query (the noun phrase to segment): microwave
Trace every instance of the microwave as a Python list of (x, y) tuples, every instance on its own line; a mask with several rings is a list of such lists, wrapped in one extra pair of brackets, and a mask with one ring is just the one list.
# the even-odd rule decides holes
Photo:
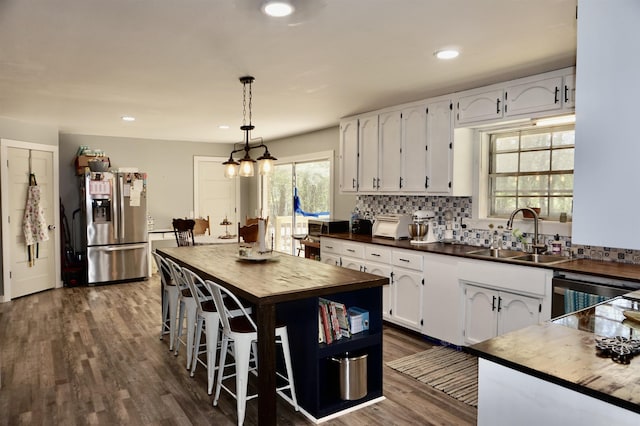
[(340, 233), (349, 233), (349, 220), (341, 220), (326, 218), (315, 218), (313, 219), (308, 219), (308, 235), (315, 239), (319, 239), (321, 235), (327, 234)]

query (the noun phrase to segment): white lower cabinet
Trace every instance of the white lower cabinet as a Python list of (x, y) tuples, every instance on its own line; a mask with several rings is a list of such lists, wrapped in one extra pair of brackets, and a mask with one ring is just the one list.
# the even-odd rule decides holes
[(540, 318), (541, 299), (527, 296), (470, 285), (466, 285), (464, 290), (465, 298), (465, 330), (464, 343), (471, 345), (526, 326), (538, 323)]
[[(362, 263), (363, 267), (363, 271), (372, 274), (391, 278), (392, 269), (390, 265), (366, 261), (366, 260)], [(384, 320), (390, 320), (392, 307), (391, 302), (392, 298), (391, 293), (391, 280), (390, 284), (382, 287), (382, 312)]]
[(416, 331), (421, 331), (422, 315), (422, 298), (424, 278), (422, 272), (414, 271), (393, 266), (392, 270), (391, 293), (391, 309), (389, 317), (389, 321)]
[(390, 278), (389, 284), (382, 287), (383, 320), (431, 337), (457, 345), (470, 345), (533, 324), (550, 319), (551, 309), (551, 283), (553, 271), (548, 269), (477, 260), (377, 245), (323, 237), (321, 243), (321, 258), (323, 262)]
[(339, 255), (331, 254), (321, 254), (321, 261), (324, 263), (332, 265), (341, 266), (341, 258)]
[(550, 319), (551, 280), (554, 273), (550, 270), (539, 268), (504, 264), (488, 261), (463, 260), (459, 262), (458, 275), (464, 294), (464, 319), (463, 340), (464, 344), (471, 345), (490, 338), (546, 320)]
[(428, 336), (457, 345), (463, 345), (463, 327), (462, 320), (464, 316), (463, 305), (463, 298), (461, 286), (458, 280), (458, 257), (434, 254), (424, 254), (424, 267), (425, 283), (423, 291), (423, 321), (421, 333)]
[(342, 242), (336, 239), (326, 238), (322, 237), (320, 245), (320, 257), (322, 262), (328, 264), (339, 266), (341, 266), (341, 262)]
[(362, 259), (357, 259), (349, 257), (343, 256), (341, 258), (341, 264), (340, 266), (350, 269), (354, 270), (363, 271), (363, 268)]
[(391, 264), (392, 268), (391, 277), (391, 309), (389, 321), (415, 331), (421, 331), (422, 319), (422, 302), (424, 282), (423, 267), (424, 255), (421, 253), (409, 250), (391, 250)]

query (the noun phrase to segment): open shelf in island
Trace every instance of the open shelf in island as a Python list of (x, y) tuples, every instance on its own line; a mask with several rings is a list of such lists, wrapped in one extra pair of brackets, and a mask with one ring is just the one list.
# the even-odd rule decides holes
[[(277, 304), (277, 315), (280, 321), (284, 321), (288, 327), (295, 383), (299, 405), (316, 420), (356, 406), (366, 403), (382, 396), (382, 287), (364, 289), (338, 293), (322, 297), (345, 304), (347, 308), (355, 306), (369, 311), (369, 329), (353, 335), (349, 338), (344, 337), (330, 344), (319, 343), (318, 334), (318, 297)], [(357, 400), (343, 400), (340, 396), (340, 378), (339, 363), (332, 359), (347, 356), (367, 355), (367, 396)]]

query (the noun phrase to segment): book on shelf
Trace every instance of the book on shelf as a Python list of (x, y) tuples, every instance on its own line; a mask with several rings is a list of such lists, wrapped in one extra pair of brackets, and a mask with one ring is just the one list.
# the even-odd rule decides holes
[(321, 319), (324, 336), (324, 341), (326, 344), (330, 344), (333, 342), (333, 338), (331, 330), (331, 324), (329, 316), (329, 312), (327, 304), (326, 304), (319, 300), (319, 312)]
[(319, 306), (318, 313), (318, 342), (321, 343), (325, 343), (324, 330), (322, 316), (321, 309)]
[[(351, 332), (347, 308), (343, 303), (337, 302), (323, 298), (319, 298), (319, 333), (322, 331), (323, 335), (319, 337), (319, 341), (329, 344), (336, 340), (339, 340), (343, 337), (351, 338)], [(321, 329), (320, 322), (322, 325), (322, 330)]]
[(342, 303), (334, 302), (338, 324), (341, 335), (348, 338), (351, 337), (351, 333), (346, 306)]

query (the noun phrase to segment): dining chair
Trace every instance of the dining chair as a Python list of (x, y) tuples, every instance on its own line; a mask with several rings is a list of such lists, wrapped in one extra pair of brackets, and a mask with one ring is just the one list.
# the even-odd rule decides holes
[(170, 339), (169, 344), (169, 350), (173, 350), (176, 328), (177, 310), (179, 294), (179, 288), (175, 283), (172, 276), (171, 267), (165, 258), (158, 253), (154, 251), (153, 254), (161, 280), (162, 302), (162, 322), (160, 339), (162, 340), (165, 334), (169, 334)]
[(257, 223), (249, 225), (243, 226), (238, 221), (238, 242), (253, 243), (258, 241), (258, 236), (259, 226)]
[(211, 234), (210, 223), (210, 219), (208, 215), (205, 220), (205, 218), (198, 218), (194, 219), (195, 224), (193, 230), (193, 234), (196, 235), (204, 235), (206, 232), (209, 236)]
[(297, 256), (300, 256), (300, 254), (304, 248), (304, 246), (302, 243), (302, 241), (307, 239), (308, 238), (308, 234), (293, 234), (292, 237), (293, 240), (298, 242), (297, 252)]
[[(207, 390), (210, 396), (213, 390), (215, 372), (218, 368), (216, 361), (217, 356), (217, 351), (220, 347), (220, 341), (219, 336), (221, 331), (219, 314), (216, 308), (210, 288), (202, 279), (200, 276), (189, 269), (183, 267), (182, 270), (191, 289), (191, 293), (196, 295), (196, 324), (194, 344), (192, 349), (191, 378), (195, 375), (196, 368), (199, 363), (207, 368), (208, 385)], [(229, 316), (234, 317), (242, 314), (242, 310), (236, 309), (229, 311)], [(205, 339), (204, 349), (202, 349), (201, 338), (204, 331)], [(200, 360), (200, 355), (206, 354), (206, 361)], [(249, 312), (251, 312), (251, 307), (243, 307)]]
[[(179, 289), (178, 310), (178, 314), (175, 337), (174, 351), (174, 355), (177, 356), (179, 352), (179, 348), (181, 343), (186, 347), (186, 367), (188, 371), (191, 367), (192, 357), (192, 351), (195, 332), (196, 315), (197, 309), (195, 297), (192, 293), (182, 267), (175, 262), (167, 258), (166, 260), (170, 266), (173, 279)], [(186, 316), (186, 328), (183, 324)], [(186, 340), (184, 335), (186, 332)]]
[[(258, 375), (257, 366), (257, 326), (253, 318), (242, 305), (236, 296), (228, 289), (212, 281), (206, 280), (205, 283), (210, 287), (222, 326), (222, 338), (215, 395), (213, 405), (217, 405), (221, 388), (236, 399), (238, 424), (243, 425), (246, 409), (246, 402), (258, 396), (257, 394), (247, 395), (248, 376), (249, 370)], [(276, 389), (277, 393), (294, 407), (297, 412), (299, 409), (294, 384), (288, 334), (286, 325), (276, 323), (276, 345), (282, 348), (285, 368), (285, 374), (276, 371), (277, 376), (286, 383)], [(226, 379), (235, 377), (235, 392), (223, 383)], [(227, 352), (231, 343), (234, 363), (226, 364)], [(233, 310), (240, 309), (241, 315), (232, 318), (229, 311)], [(229, 375), (225, 375), (226, 367), (232, 367), (236, 370)], [(290, 396), (283, 392), (288, 389)], [(252, 351), (255, 356), (251, 358)]]
[(193, 230), (196, 222), (192, 219), (179, 219), (173, 219), (172, 223), (176, 240), (177, 245), (178, 247), (185, 246), (191, 246), (195, 245), (194, 235)]

